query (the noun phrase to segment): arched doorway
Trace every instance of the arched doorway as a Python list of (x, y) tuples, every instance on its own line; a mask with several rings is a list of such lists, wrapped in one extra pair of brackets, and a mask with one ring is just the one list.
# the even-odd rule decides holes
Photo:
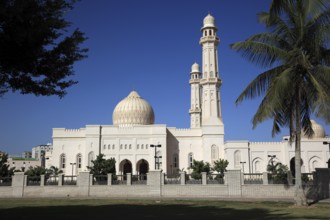
[[(292, 174), (293, 177), (295, 177), (295, 157), (293, 157), (290, 161), (290, 170)], [(301, 167), (303, 165), (303, 161), (301, 158)]]
[(138, 160), (137, 166), (139, 175), (140, 175), (141, 180), (145, 180), (147, 179), (147, 175), (146, 174), (148, 173), (149, 169), (149, 165), (147, 161), (143, 159), (139, 161)]
[(125, 160), (125, 162), (123, 166), (123, 174), (126, 175), (128, 173), (132, 173), (132, 165), (130, 161), (129, 160)]

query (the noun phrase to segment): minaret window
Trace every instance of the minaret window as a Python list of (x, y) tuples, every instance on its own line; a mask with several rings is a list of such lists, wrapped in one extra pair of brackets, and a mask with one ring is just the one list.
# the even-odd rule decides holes
[(192, 168), (193, 164), (193, 154), (191, 153), (189, 153), (188, 158), (188, 167), (191, 168)]
[(66, 164), (65, 155), (66, 154), (61, 154), (60, 159), (60, 168), (64, 169)]
[(209, 35), (212, 35), (212, 30), (209, 30)]
[(205, 30), (204, 32), (204, 36), (207, 36), (207, 31)]

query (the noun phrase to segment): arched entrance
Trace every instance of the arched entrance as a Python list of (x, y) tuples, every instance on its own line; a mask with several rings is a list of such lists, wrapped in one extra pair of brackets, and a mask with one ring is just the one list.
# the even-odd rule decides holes
[(149, 165), (147, 161), (143, 159), (139, 161), (138, 160), (137, 167), (138, 170), (137, 170), (139, 174), (141, 179), (144, 180), (148, 179), (147, 178), (146, 174), (148, 173), (149, 169)]
[(127, 160), (124, 164), (123, 167), (123, 174), (126, 175), (128, 173), (132, 173), (132, 166), (131, 162)]
[(126, 159), (122, 161), (121, 162), (119, 166), (119, 172), (120, 170), (122, 174), (125, 175), (128, 173), (132, 173), (132, 165), (130, 161)]
[[(295, 157), (293, 157), (290, 161), (290, 170), (292, 174), (293, 177), (295, 177)], [(301, 167), (303, 165), (303, 161), (301, 158)]]

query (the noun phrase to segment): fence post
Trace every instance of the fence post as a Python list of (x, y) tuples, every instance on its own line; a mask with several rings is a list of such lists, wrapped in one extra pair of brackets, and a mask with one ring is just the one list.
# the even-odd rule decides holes
[(26, 186), (25, 183), (25, 177), (24, 172), (15, 172), (14, 176), (12, 176), (12, 181), (13, 193), (13, 197), (23, 197), (24, 187)]
[(161, 173), (161, 185), (165, 185), (165, 173)]
[(228, 196), (231, 197), (241, 197), (242, 195), (242, 182), (241, 170), (229, 170), (225, 173), (228, 190)]
[(40, 186), (44, 186), (45, 184), (45, 175), (41, 175), (40, 178)]
[(132, 174), (131, 173), (127, 173), (127, 185), (132, 185)]
[(263, 185), (268, 185), (269, 184), (268, 181), (268, 173), (267, 172), (263, 172)]
[(150, 188), (149, 195), (153, 197), (161, 197), (162, 194), (161, 193), (162, 184), (161, 183), (162, 175), (162, 171), (158, 170), (151, 170), (153, 171), (149, 171), (147, 178), (147, 184)]
[(94, 183), (93, 178), (94, 178), (93, 174), (89, 174), (89, 184), (90, 186), (93, 185), (93, 181)]
[(108, 176), (107, 181), (107, 185), (112, 185), (112, 173), (108, 173), (107, 176)]
[(207, 173), (206, 172), (202, 172), (202, 185), (207, 185)]
[(184, 172), (180, 172), (180, 177), (181, 185), (185, 185), (185, 180), (186, 182), (185, 178), (185, 174), (187, 174), (183, 171)]
[(81, 171), (77, 177), (77, 187), (79, 187), (79, 195), (85, 196), (89, 196), (90, 182), (90, 172), (88, 171)]
[(244, 174), (245, 173), (241, 172), (241, 185), (244, 185)]
[(64, 174), (59, 174), (58, 177), (58, 186), (62, 186), (63, 184), (63, 178)]

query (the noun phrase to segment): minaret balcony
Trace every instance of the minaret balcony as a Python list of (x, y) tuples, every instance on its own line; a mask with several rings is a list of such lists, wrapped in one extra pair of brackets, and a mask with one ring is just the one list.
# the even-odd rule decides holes
[(199, 84), (200, 83), (200, 79), (198, 78), (196, 79), (190, 79), (189, 82), (191, 84)]
[(201, 109), (199, 108), (194, 108), (196, 109), (191, 109), (189, 110), (189, 114), (197, 113), (201, 113)]
[(215, 78), (211, 78), (201, 79), (200, 84), (220, 84), (221, 86), (222, 82), (220, 79), (213, 77)]
[(220, 40), (217, 36), (205, 36), (200, 38), (200, 42), (198, 43), (202, 44), (208, 42), (215, 42), (217, 46), (217, 44), (221, 41)]

